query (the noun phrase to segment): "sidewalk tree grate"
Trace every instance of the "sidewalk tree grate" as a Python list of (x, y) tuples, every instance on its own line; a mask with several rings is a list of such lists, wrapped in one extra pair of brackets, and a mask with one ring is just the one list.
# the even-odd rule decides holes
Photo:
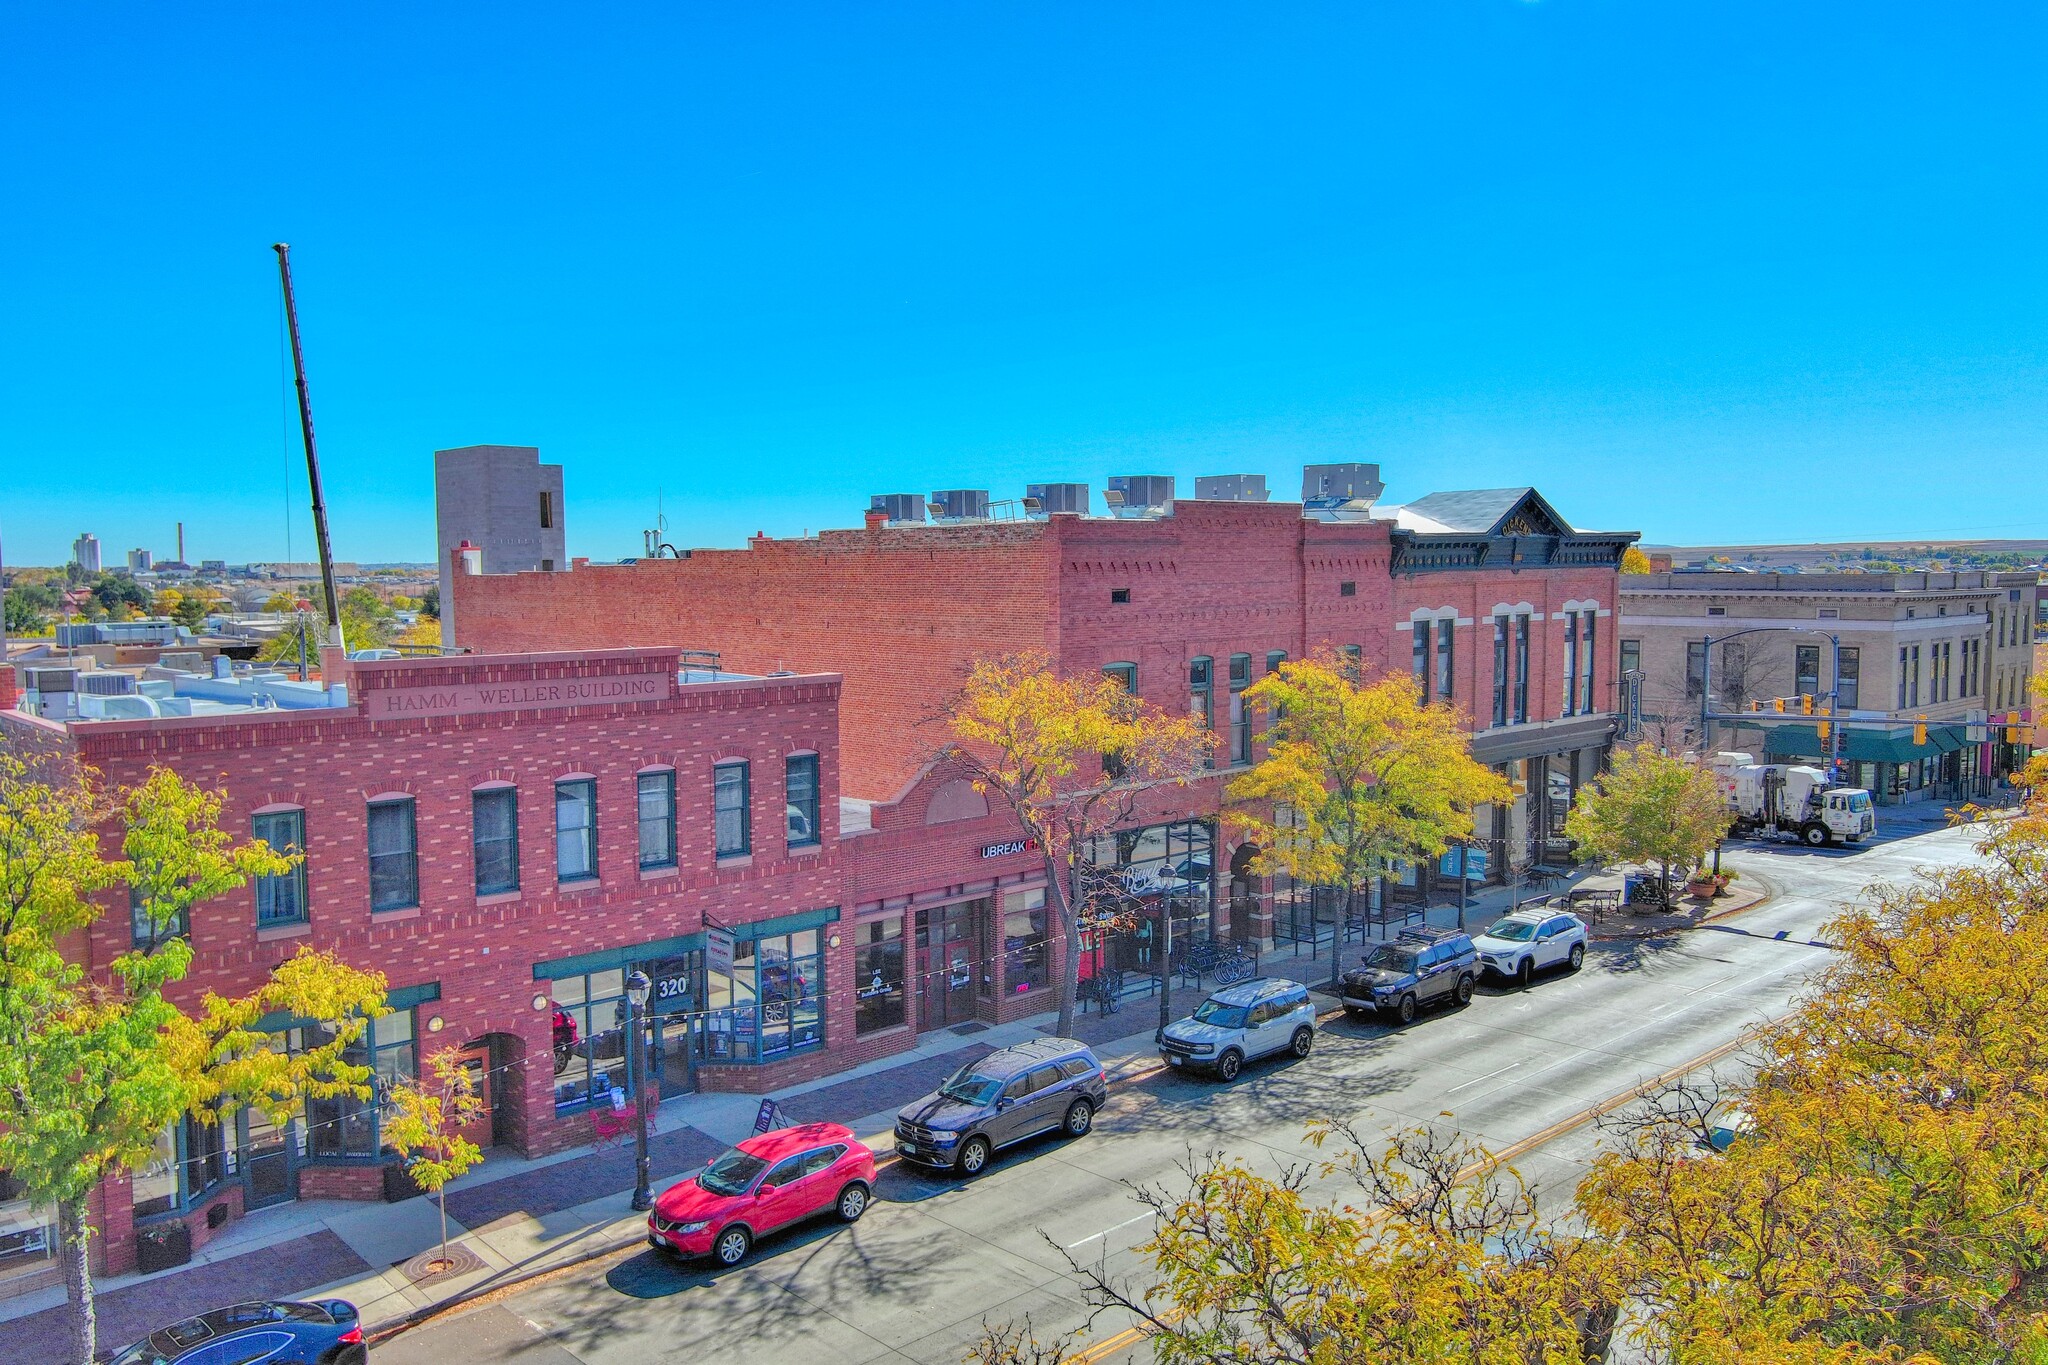
[(427, 1284), (484, 1268), (484, 1263), (473, 1251), (459, 1245), (448, 1247), (445, 1257), (438, 1246), (400, 1263), (399, 1270), (414, 1284)]

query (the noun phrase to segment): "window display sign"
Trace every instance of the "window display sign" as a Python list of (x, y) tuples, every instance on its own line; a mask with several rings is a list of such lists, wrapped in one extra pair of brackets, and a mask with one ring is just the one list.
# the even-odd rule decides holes
[(709, 926), (706, 931), (706, 969), (711, 974), (726, 977), (732, 977), (735, 951), (735, 941), (731, 930)]

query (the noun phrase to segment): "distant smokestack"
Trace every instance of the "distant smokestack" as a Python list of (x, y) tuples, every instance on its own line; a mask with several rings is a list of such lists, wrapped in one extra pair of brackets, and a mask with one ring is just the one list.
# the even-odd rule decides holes
[(181, 563), (185, 562), (185, 551), (182, 520), (176, 523), (177, 560)]

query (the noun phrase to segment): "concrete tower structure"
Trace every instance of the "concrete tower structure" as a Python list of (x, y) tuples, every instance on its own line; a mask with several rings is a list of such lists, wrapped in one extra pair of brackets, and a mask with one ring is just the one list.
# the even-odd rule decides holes
[(538, 448), (500, 445), (478, 445), (435, 452), (438, 551), (442, 641), (449, 646), (458, 642), (451, 553), (466, 540), (482, 551), (482, 572), (495, 574), (566, 569), (562, 466), (540, 463)]

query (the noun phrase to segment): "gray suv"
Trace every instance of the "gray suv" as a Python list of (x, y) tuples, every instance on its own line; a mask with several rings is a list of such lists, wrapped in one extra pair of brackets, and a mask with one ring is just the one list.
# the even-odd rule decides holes
[(1106, 1079), (1101, 1064), (1085, 1044), (1071, 1039), (1037, 1039), (988, 1054), (961, 1067), (936, 1091), (900, 1109), (895, 1126), (896, 1150), (907, 1161), (971, 1175), (981, 1172), (997, 1149), (1042, 1133), (1060, 1131), (1073, 1138), (1085, 1135), (1106, 1098)]
[(1462, 1006), (1471, 999), (1479, 969), (1479, 955), (1469, 936), (1461, 931), (1424, 929), (1408, 931), (1371, 949), (1359, 968), (1346, 973), (1343, 979), (1343, 1005), (1354, 1018), (1368, 1011), (1395, 1014), (1404, 1025), (1413, 1019), (1419, 1007), (1450, 1001)]
[(1304, 985), (1287, 979), (1257, 979), (1220, 988), (1189, 1016), (1168, 1026), (1161, 1037), (1161, 1056), (1171, 1068), (1210, 1071), (1226, 1082), (1234, 1079), (1245, 1061), (1287, 1050), (1297, 1057), (1308, 1057), (1314, 1042), (1316, 1013)]

